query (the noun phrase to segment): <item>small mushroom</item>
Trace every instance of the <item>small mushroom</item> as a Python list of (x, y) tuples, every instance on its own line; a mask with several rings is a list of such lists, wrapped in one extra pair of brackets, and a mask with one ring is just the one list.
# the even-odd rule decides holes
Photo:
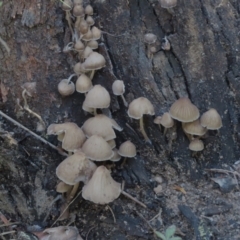
[[(161, 119), (158, 118), (159, 123), (164, 127), (164, 136), (167, 132), (167, 129), (173, 127), (174, 125), (174, 121), (168, 112), (167, 112), (165, 113), (164, 113), (162, 117), (159, 118)], [(157, 122), (157, 120), (155, 117), (155, 122)]]
[(86, 141), (83, 145), (81, 149), (89, 159), (96, 161), (104, 161), (110, 159), (114, 154), (110, 146), (102, 137), (95, 135), (94, 135), (87, 139)]
[(163, 39), (161, 48), (164, 50), (169, 51), (171, 49), (171, 45), (167, 37), (165, 36)]
[(92, 40), (88, 42), (87, 45), (89, 47), (94, 50), (95, 49), (99, 48), (98, 47), (98, 42), (96, 40)]
[(182, 123), (182, 125), (183, 129), (190, 141), (192, 140), (193, 136), (194, 135), (199, 136), (203, 136), (207, 131), (207, 129), (205, 127), (201, 126), (199, 119), (196, 120), (192, 122), (186, 123)]
[(147, 45), (147, 55), (149, 59), (151, 59), (153, 55), (153, 53), (151, 49), (153, 46), (151, 45), (155, 44), (156, 40), (157, 42), (157, 37), (156, 35), (152, 33), (147, 33), (149, 34), (145, 34), (144, 37), (144, 41)]
[(83, 53), (83, 59), (87, 59), (89, 56), (93, 51), (89, 46), (86, 46)]
[[(85, 73), (86, 71), (82, 63), (80, 62), (79, 62), (75, 64), (74, 69), (73, 69), (76, 75), (80, 75)], [(83, 53), (84, 55), (84, 51), (85, 51), (84, 49)]]
[(82, 129), (85, 134), (88, 138), (94, 135), (96, 135), (100, 136), (106, 141), (108, 141), (116, 138), (116, 135), (113, 129), (113, 128), (119, 131), (122, 131), (122, 129), (116, 122), (116, 121), (110, 118), (103, 114), (98, 114), (94, 117), (90, 118), (83, 124)]
[(73, 4), (71, 0), (63, 0), (62, 3), (62, 8), (66, 13), (66, 19), (68, 23), (69, 27), (71, 31), (72, 36), (74, 36), (74, 33), (72, 27), (71, 13), (70, 12), (73, 6)]
[(205, 127), (210, 130), (217, 130), (221, 128), (222, 126), (222, 120), (220, 116), (216, 110), (217, 109), (211, 108), (201, 116), (200, 120), (200, 124), (204, 127)]
[(159, 0), (160, 4), (162, 8), (167, 8), (167, 9), (175, 7), (177, 4), (177, 0)]
[(47, 130), (47, 135), (58, 135), (64, 133), (64, 136), (62, 140), (62, 148), (66, 150), (66, 151), (73, 152), (78, 149), (81, 148), (82, 144), (85, 142), (86, 138), (81, 128), (79, 128), (75, 123), (69, 122), (65, 122), (67, 123), (57, 124), (50, 124)]
[(60, 83), (58, 85), (58, 91), (61, 95), (65, 97), (66, 96), (68, 96), (74, 93), (75, 89), (75, 86), (73, 82), (71, 81), (72, 77), (76, 76), (76, 74), (72, 74), (68, 79), (64, 79), (60, 81)]
[(136, 147), (132, 142), (128, 140), (129, 141), (126, 141), (120, 145), (118, 152), (119, 155), (125, 157), (123, 162), (122, 165), (122, 166), (125, 165), (127, 157), (128, 158), (132, 158), (136, 156)]
[(204, 149), (204, 145), (202, 141), (198, 139), (195, 139), (191, 141), (189, 145), (189, 149), (192, 151), (196, 152), (201, 151)]
[(91, 5), (87, 5), (85, 8), (85, 14), (88, 15), (93, 15), (93, 9)]
[(188, 97), (182, 97), (173, 103), (171, 107), (169, 112), (172, 118), (177, 120), (181, 122), (192, 122), (198, 119), (200, 114), (198, 108), (193, 104), (191, 102)]
[(121, 157), (121, 155), (119, 155), (118, 150), (119, 149), (114, 148), (116, 149), (113, 149), (114, 154), (109, 160), (113, 162), (115, 162), (120, 161)]
[(106, 63), (105, 58), (100, 54), (96, 52), (92, 52), (87, 58), (83, 64), (85, 69), (88, 71), (91, 71), (90, 78), (92, 80), (94, 76), (95, 71), (104, 67)]
[(86, 75), (85, 74), (81, 74), (78, 78), (76, 82), (76, 91), (80, 93), (86, 93), (91, 90), (93, 86), (92, 87), (92, 82), (90, 78)]
[(141, 97), (132, 101), (129, 106), (128, 111), (128, 116), (134, 119), (140, 119), (140, 130), (144, 137), (145, 141), (151, 143), (151, 142), (146, 133), (144, 128), (143, 117), (144, 114), (153, 115), (155, 114), (153, 105), (152, 104), (147, 98)]
[(92, 32), (92, 40), (99, 40), (101, 38), (101, 34), (102, 34), (101, 30), (94, 26), (94, 28), (93, 26), (91, 30)]
[(123, 94), (125, 93), (125, 86), (123, 81), (121, 80), (115, 80), (113, 84), (112, 83), (112, 88), (113, 94), (117, 96), (121, 96), (122, 99), (125, 106), (128, 107), (128, 104), (126, 100), (125, 99)]
[(72, 189), (72, 186), (68, 184), (64, 183), (66, 182), (61, 181), (57, 184), (56, 189), (56, 191), (59, 193), (65, 193)]
[(98, 108), (102, 109), (104, 108), (108, 108), (110, 104), (111, 98), (110, 100), (110, 96), (108, 92), (105, 88), (100, 85), (94, 85), (94, 86), (87, 94), (83, 104), (83, 110), (87, 111), (87, 108), (91, 108), (94, 109), (94, 115), (98, 114), (97, 113), (96, 109)]
[(112, 139), (108, 141), (107, 142), (112, 149), (114, 149), (116, 147), (116, 143), (114, 139)]
[(86, 21), (89, 27), (94, 25), (95, 21), (94, 20), (91, 16), (87, 16)]

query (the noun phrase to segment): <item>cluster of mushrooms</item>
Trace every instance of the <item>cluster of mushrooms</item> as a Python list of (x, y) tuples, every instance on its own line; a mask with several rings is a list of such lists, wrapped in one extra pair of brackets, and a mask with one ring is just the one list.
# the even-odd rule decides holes
[(193, 104), (190, 102), (189, 98), (183, 97), (174, 102), (171, 107), (169, 111), (165, 113), (161, 116), (159, 116), (154, 119), (154, 123), (161, 125), (165, 128), (163, 133), (166, 133), (167, 129), (174, 126), (174, 119), (182, 123), (182, 128), (184, 132), (190, 141), (189, 149), (195, 152), (201, 151), (205, 148), (202, 140), (200, 140), (207, 132), (209, 130), (219, 130), (222, 126), (222, 120), (216, 109), (212, 108), (207, 111), (200, 116), (199, 109)]

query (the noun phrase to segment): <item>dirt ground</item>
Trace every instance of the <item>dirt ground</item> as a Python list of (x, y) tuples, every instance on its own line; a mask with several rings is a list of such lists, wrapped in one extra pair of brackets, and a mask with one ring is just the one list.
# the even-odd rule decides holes
[[(76, 226), (83, 239), (103, 240), (133, 240), (154, 239), (154, 234), (143, 218), (149, 221), (153, 228), (162, 232), (169, 226), (173, 224), (177, 226), (177, 235), (186, 240), (240, 240), (240, 191), (238, 186), (240, 173), (239, 152), (239, 111), (240, 41), (239, 36), (240, 3), (236, 1), (179, 1), (178, 6), (171, 11), (161, 8), (158, 1), (136, 0), (130, 1), (120, 0), (116, 2), (100, 0), (90, 1), (94, 9), (95, 25), (104, 31), (98, 50), (107, 60), (106, 67), (96, 73), (92, 83), (104, 85), (111, 94), (111, 104), (110, 109), (112, 116), (123, 128), (123, 132), (117, 132), (117, 147), (126, 140), (130, 140), (137, 145), (137, 156), (133, 159), (128, 159), (126, 165), (122, 168), (121, 161), (112, 167), (112, 177), (119, 182), (125, 181), (125, 190), (148, 206), (146, 210), (122, 195), (109, 205), (115, 215), (116, 223), (108, 207), (91, 203), (79, 196), (70, 207), (70, 218), (54, 225), (67, 225)], [(0, 44), (0, 110), (26, 127), (55, 145), (59, 144), (55, 136), (47, 136), (45, 131), (37, 132), (38, 119), (23, 110), (22, 85), (26, 82), (36, 82), (37, 88), (36, 94), (28, 100), (29, 107), (35, 112), (40, 115), (47, 126), (53, 123), (72, 121), (81, 126), (91, 115), (81, 110), (84, 96), (76, 92), (71, 96), (62, 98), (57, 91), (58, 82), (72, 74), (77, 57), (74, 53), (63, 53), (62, 50), (72, 38), (59, 1), (32, 0), (27, 3), (21, 0), (16, 3), (12, 1), (4, 1), (0, 11), (0, 36), (7, 44), (11, 50), (10, 54)], [(58, 181), (54, 170), (65, 157), (4, 118), (0, 116), (0, 214), (15, 223), (13, 228), (0, 225), (0, 236), (4, 239), (35, 239), (31, 232), (40, 231), (52, 225), (59, 216), (61, 200), (51, 203), (58, 195), (55, 190)], [(188, 148), (189, 141), (182, 130), (179, 122), (164, 135), (163, 130), (153, 123), (154, 116), (145, 116), (144, 123), (152, 144), (145, 143), (139, 129), (138, 122), (130, 119), (121, 99), (112, 94), (111, 85), (115, 79), (123, 79), (126, 85), (126, 98), (129, 103), (135, 98), (142, 96), (147, 97), (153, 104), (157, 115), (161, 115), (168, 110), (173, 102), (180, 97), (188, 96), (200, 110), (201, 114), (211, 107), (218, 109), (223, 121), (223, 127), (218, 131), (210, 131), (203, 140), (206, 149), (194, 155)], [(157, 52), (152, 59), (147, 58), (146, 47), (143, 41), (144, 33), (154, 32), (158, 38)], [(162, 39), (167, 36), (171, 44), (171, 51), (162, 51), (161, 46)], [(16, 231), (12, 234), (2, 235), (10, 231)]]

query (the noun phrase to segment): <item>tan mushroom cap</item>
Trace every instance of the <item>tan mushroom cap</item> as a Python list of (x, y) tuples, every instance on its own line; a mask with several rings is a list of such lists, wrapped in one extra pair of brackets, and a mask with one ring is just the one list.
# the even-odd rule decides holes
[(89, 15), (93, 15), (93, 9), (91, 5), (87, 5), (85, 8), (85, 14)]
[(80, 51), (80, 52), (84, 50), (84, 48), (85, 48), (83, 43), (81, 42), (83, 41), (78, 40), (74, 45), (75, 50)]
[(99, 166), (95, 172), (94, 173), (90, 181), (83, 188), (82, 193), (82, 197), (85, 199), (97, 204), (107, 204), (113, 201), (118, 198), (121, 193), (121, 184), (117, 182), (111, 177), (110, 172), (105, 166)]
[(73, 0), (74, 7), (76, 5), (82, 5), (83, 4), (83, 0)]
[(91, 26), (94, 25), (95, 21), (94, 20), (91, 16), (87, 16), (86, 21), (90, 27)]
[(162, 8), (172, 8), (176, 6), (177, 4), (177, 0), (159, 0), (160, 4)]
[(171, 107), (169, 112), (172, 118), (182, 122), (192, 122), (199, 118), (199, 111), (197, 107), (191, 103), (191, 101), (186, 97), (182, 97), (174, 102)]
[(75, 5), (73, 8), (73, 15), (76, 17), (84, 17), (85, 16), (84, 7), (83, 9), (82, 5)]
[(126, 141), (120, 145), (118, 152), (118, 154), (124, 157), (128, 157), (131, 158), (136, 156), (136, 147), (132, 142), (128, 140), (129, 141)]
[(170, 128), (174, 126), (174, 121), (169, 113), (165, 112), (167, 113), (164, 113), (160, 120), (160, 124), (166, 128)]
[(84, 59), (88, 58), (88, 56), (94, 51), (88, 46), (86, 46), (83, 53), (83, 57)]
[(157, 116), (156, 118), (155, 116), (154, 123), (159, 125), (160, 123), (161, 125), (161, 121), (162, 117), (161, 116)]
[(81, 74), (78, 78), (76, 82), (76, 91), (80, 93), (85, 93), (91, 90), (93, 86), (92, 83), (91, 79), (86, 75), (85, 74)]
[(97, 167), (96, 166), (93, 162), (87, 159), (85, 154), (83, 152), (77, 151), (72, 155), (68, 157), (63, 161), (59, 164), (56, 170), (56, 174), (59, 179), (65, 183), (70, 185), (74, 185), (79, 182), (81, 181), (85, 183), (87, 183), (92, 176)]
[(217, 109), (211, 108), (201, 116), (200, 120), (200, 124), (204, 127), (205, 127), (210, 130), (217, 130), (221, 128), (222, 126), (222, 120), (220, 116), (216, 110)]
[(89, 159), (96, 161), (104, 161), (110, 159), (113, 155), (114, 154), (110, 146), (101, 136), (94, 135), (87, 139), (86, 141), (83, 145), (81, 149)]
[(136, 119), (138, 119), (142, 118), (144, 114), (153, 115), (155, 114), (153, 105), (152, 104), (147, 98), (143, 97), (139, 97), (131, 102), (128, 109), (128, 113), (129, 117)]
[(183, 123), (182, 125), (183, 129), (186, 133), (193, 135), (202, 136), (207, 132), (207, 129), (206, 128), (201, 126), (200, 121), (199, 119), (196, 120), (192, 122), (187, 123)]
[(58, 183), (56, 187), (56, 191), (59, 193), (64, 193), (70, 190), (72, 187), (71, 185), (67, 184), (66, 183), (61, 181), (61, 182)]
[(202, 151), (204, 149), (204, 145), (202, 141), (198, 139), (195, 139), (191, 141), (189, 145), (189, 149), (193, 151), (197, 151), (195, 152), (199, 151)]
[(114, 139), (112, 139), (108, 141), (107, 142), (112, 149), (114, 149), (116, 147), (116, 143)]
[(83, 240), (80, 235), (79, 236), (78, 230), (76, 227), (66, 226), (58, 226), (60, 227), (48, 228), (46, 229), (42, 232), (49, 235), (45, 235), (40, 239), (45, 240)]
[(89, 47), (94, 50), (95, 49), (99, 48), (98, 47), (98, 42), (96, 40), (92, 40), (88, 42), (87, 45)]
[(74, 71), (77, 75), (84, 74), (86, 71), (82, 63), (80, 62), (76, 63), (74, 66), (74, 70), (73, 68)]
[(68, 79), (64, 79), (60, 81), (58, 85), (58, 92), (63, 96), (68, 96), (74, 93), (75, 89), (75, 86), (73, 82), (69, 81)]
[(100, 109), (104, 108), (108, 108), (110, 104), (110, 96), (108, 92), (105, 88), (100, 85), (94, 85), (94, 87), (88, 92), (84, 101), (83, 105), (89, 108), (100, 108)]
[(150, 33), (146, 34), (144, 36), (144, 42), (148, 44), (152, 44), (156, 42), (157, 38), (158, 37), (154, 34)]
[(72, 9), (73, 5), (72, 1), (70, 0), (64, 0), (62, 3), (62, 9), (65, 11), (70, 11)]
[[(78, 24), (78, 28), (81, 34), (84, 35), (88, 33), (89, 31), (89, 27), (88, 23), (84, 20), (82, 19), (79, 25)], [(93, 34), (91, 33), (90, 33), (88, 34)]]
[(62, 148), (67, 151), (73, 151), (77, 149), (81, 148), (82, 144), (85, 142), (86, 138), (81, 128), (79, 128), (75, 123), (69, 122), (65, 122), (67, 123), (57, 124), (52, 124), (48, 127), (47, 131), (47, 135), (58, 135), (62, 133), (65, 133), (62, 141)]
[(96, 52), (92, 52), (87, 58), (83, 64), (85, 69), (89, 71), (92, 70), (97, 70), (103, 68), (106, 64), (105, 58), (100, 54)]
[(85, 102), (84, 100), (82, 107), (83, 110), (92, 114), (94, 114), (94, 108), (87, 107)]
[(95, 116), (91, 118), (90, 118), (83, 124), (82, 129), (85, 134), (88, 138), (94, 135), (96, 135), (100, 136), (106, 141), (117, 138), (116, 137), (116, 135), (113, 129), (113, 128), (119, 131), (122, 131), (122, 129), (116, 122), (116, 121), (110, 118), (103, 114), (99, 114)]
[(101, 38), (101, 34), (102, 34), (101, 30), (94, 26), (94, 28), (93, 26), (91, 30), (92, 32), (92, 40), (97, 40)]
[(87, 42), (92, 40), (93, 38), (93, 34), (91, 30), (89, 28), (88, 31), (83, 35), (81, 39)]
[(113, 154), (112, 158), (109, 159), (110, 161), (115, 162), (120, 161), (121, 157), (121, 155), (119, 155), (118, 151), (119, 150), (115, 148), (114, 150), (113, 148), (114, 156)]
[(123, 81), (121, 80), (115, 80), (112, 85), (112, 90), (114, 95), (119, 96), (119, 95), (123, 95), (125, 91), (125, 86)]

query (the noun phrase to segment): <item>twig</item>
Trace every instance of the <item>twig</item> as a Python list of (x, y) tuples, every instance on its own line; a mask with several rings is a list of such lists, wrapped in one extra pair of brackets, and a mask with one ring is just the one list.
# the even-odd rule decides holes
[(7, 227), (13, 225), (17, 225), (21, 223), (19, 222), (13, 222), (11, 223), (0, 225), (0, 229), (2, 227)]
[(116, 223), (116, 219), (113, 211), (109, 205), (107, 205), (107, 206), (111, 213), (113, 217), (114, 221), (114, 223)]
[(121, 193), (125, 196), (134, 201), (145, 208), (147, 208), (147, 206), (143, 203), (141, 202), (137, 199), (133, 197), (129, 194), (126, 192), (122, 190)]
[(12, 231), (4, 232), (0, 234), (0, 236), (11, 234), (17, 232), (14, 230)]
[(240, 177), (240, 173), (236, 172), (238, 171), (233, 171), (222, 169), (216, 169), (212, 168), (214, 169), (204, 169), (207, 171), (217, 172), (222, 173), (230, 173), (234, 175), (235, 176), (236, 174), (239, 178)]
[(152, 231), (155, 232), (155, 230), (147, 220), (147, 219), (143, 217), (140, 213), (136, 212), (137, 215), (144, 220)]
[(93, 229), (98, 226), (94, 226), (90, 228), (86, 236), (86, 240), (88, 240), (88, 236), (92, 229)]
[(51, 226), (51, 229), (56, 223), (62, 216), (69, 207), (81, 193), (83, 191), (80, 191), (76, 196), (66, 207), (62, 212), (60, 215)]
[(8, 53), (9, 55), (10, 53), (10, 49), (5, 41), (0, 37), (0, 43), (4, 46)]
[(5, 114), (0, 110), (0, 115), (8, 120), (14, 124), (28, 132), (33, 136), (42, 142), (48, 145), (52, 148), (56, 150), (62, 155), (64, 156), (68, 156), (68, 154), (64, 152), (57, 147), (46, 140), (33, 132), (18, 122), (13, 119), (7, 115)]

